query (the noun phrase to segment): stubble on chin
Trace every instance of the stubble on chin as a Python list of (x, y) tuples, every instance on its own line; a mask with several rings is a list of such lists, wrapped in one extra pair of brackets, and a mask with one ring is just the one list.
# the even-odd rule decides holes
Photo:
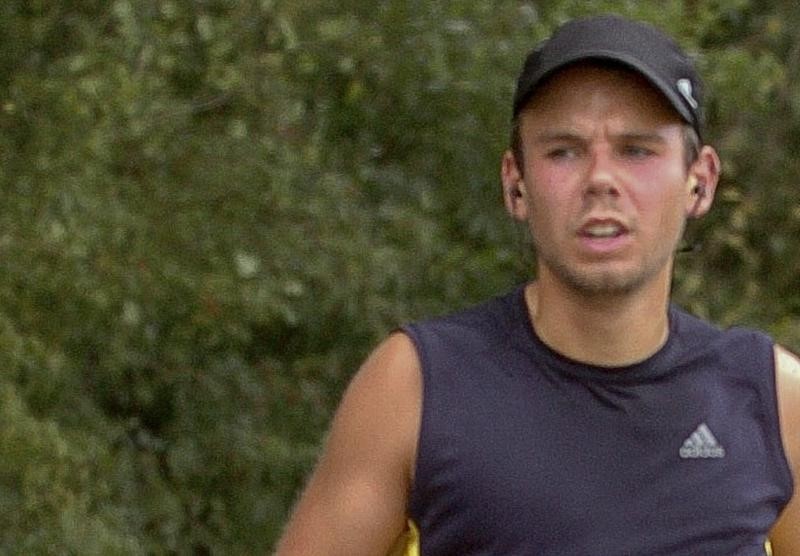
[(636, 266), (625, 268), (610, 268), (600, 263), (593, 265), (589, 263), (577, 264), (572, 264), (535, 247), (538, 264), (541, 273), (543, 267), (560, 282), (569, 289), (581, 295), (588, 296), (604, 295), (611, 296), (625, 296), (640, 290), (653, 281), (666, 268), (671, 268), (671, 260), (672, 252), (665, 253), (660, 256), (641, 261)]

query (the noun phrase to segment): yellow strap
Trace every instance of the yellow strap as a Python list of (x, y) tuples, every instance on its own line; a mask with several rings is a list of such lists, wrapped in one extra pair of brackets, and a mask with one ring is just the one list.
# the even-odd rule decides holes
[(773, 556), (772, 545), (771, 547), (771, 543), (768, 538), (764, 543), (764, 547), (766, 556)]
[(420, 556), (419, 543), (419, 532), (413, 521), (408, 520), (406, 529), (386, 556)]

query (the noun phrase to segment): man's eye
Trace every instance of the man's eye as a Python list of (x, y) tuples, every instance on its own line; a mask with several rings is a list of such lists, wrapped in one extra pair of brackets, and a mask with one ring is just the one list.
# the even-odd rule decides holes
[(635, 145), (626, 145), (622, 150), (623, 154), (628, 157), (639, 158), (643, 158), (652, 155), (654, 151), (646, 147)]
[(577, 157), (578, 153), (576, 148), (570, 147), (559, 147), (551, 149), (547, 153), (547, 157), (551, 159), (571, 159)]

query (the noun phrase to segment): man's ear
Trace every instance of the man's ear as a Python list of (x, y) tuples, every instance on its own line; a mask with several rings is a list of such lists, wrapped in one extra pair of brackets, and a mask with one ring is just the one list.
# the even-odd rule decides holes
[(516, 158), (511, 150), (506, 150), (503, 155), (501, 167), (501, 180), (504, 203), (507, 211), (512, 218), (521, 221), (526, 221), (528, 216), (528, 205), (526, 197), (527, 193), (525, 189), (525, 184), (523, 178), (523, 174)]
[(706, 145), (701, 148), (697, 159), (690, 167), (686, 185), (686, 216), (692, 218), (698, 218), (706, 214), (712, 205), (719, 180), (721, 169), (720, 159), (713, 147)]

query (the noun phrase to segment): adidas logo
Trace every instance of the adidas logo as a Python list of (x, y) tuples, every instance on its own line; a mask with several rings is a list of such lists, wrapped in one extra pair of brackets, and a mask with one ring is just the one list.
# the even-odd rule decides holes
[(712, 458), (721, 458), (725, 456), (725, 450), (718, 442), (706, 424), (702, 423), (683, 444), (679, 452), (680, 457), (685, 459)]
[(690, 105), (696, 111), (699, 105), (693, 94), (693, 89), (692, 84), (690, 80), (685, 78), (681, 78), (676, 82), (676, 86), (679, 91), (685, 99)]

